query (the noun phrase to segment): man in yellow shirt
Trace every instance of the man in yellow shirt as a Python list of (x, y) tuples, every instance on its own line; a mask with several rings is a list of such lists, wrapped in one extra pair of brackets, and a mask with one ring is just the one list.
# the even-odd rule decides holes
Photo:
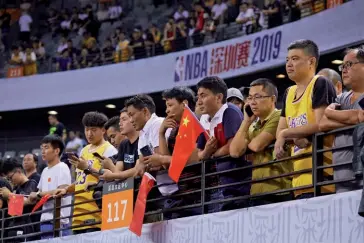
[[(280, 116), (280, 111), (276, 109), (276, 104), (278, 93), (276, 86), (270, 80), (261, 78), (252, 82), (250, 88), (245, 109), (252, 109), (252, 115), (244, 110), (244, 119), (238, 131), (232, 141), (229, 150), (232, 157), (238, 158), (245, 154), (248, 149), (253, 152), (253, 165), (263, 164), (273, 160), (273, 150), (267, 147), (276, 139), (276, 132)], [(276, 191), (279, 190), (291, 188), (291, 180), (287, 177), (283, 177), (251, 184), (250, 195), (252, 195)], [(258, 180), (291, 172), (291, 162), (282, 162), (252, 169), (252, 180)], [(283, 193), (276, 195), (269, 195), (252, 199), (249, 205), (254, 206), (291, 200), (291, 193)]]
[[(70, 161), (76, 168), (76, 182), (73, 184), (63, 189), (58, 190), (55, 194), (58, 195), (63, 195), (69, 192), (80, 191), (85, 189), (89, 186), (99, 182), (98, 174), (102, 174), (103, 165), (99, 158), (93, 154), (97, 153), (101, 156), (109, 158), (117, 154), (117, 150), (108, 142), (104, 140), (105, 130), (104, 126), (108, 119), (104, 114), (97, 112), (89, 112), (84, 115), (82, 120), (85, 130), (85, 135), (89, 144), (82, 149), (80, 157), (70, 156)], [(82, 204), (78, 204), (86, 201), (93, 200), (93, 191), (87, 191), (82, 193), (75, 195), (73, 213), (73, 234), (79, 234), (91, 232), (100, 231), (101, 213), (89, 213), (95, 211), (100, 210), (95, 201)], [(88, 213), (90, 214), (78, 216), (77, 215)]]
[[(291, 149), (291, 157), (299, 154), (312, 152), (312, 147), (308, 139), (319, 130), (319, 123), (324, 113), (326, 107), (332, 103), (336, 97), (336, 91), (331, 81), (321, 76), (315, 76), (319, 58), (319, 51), (317, 46), (312, 40), (299, 40), (292, 43), (288, 48), (288, 54), (286, 58), (286, 69), (288, 76), (296, 85), (292, 86), (287, 89), (283, 98), (283, 107), (276, 135), (275, 152), (277, 158), (279, 159), (285, 156), (285, 145), (288, 140), (294, 143)], [(293, 175), (292, 186), (297, 187), (308, 186), (312, 185), (312, 172)], [(299, 171), (307, 169), (312, 169), (312, 155), (310, 157), (293, 161), (294, 171)], [(313, 188), (304, 188), (306, 189), (294, 191), (296, 198), (308, 198), (313, 196)], [(327, 192), (334, 191), (329, 188)]]

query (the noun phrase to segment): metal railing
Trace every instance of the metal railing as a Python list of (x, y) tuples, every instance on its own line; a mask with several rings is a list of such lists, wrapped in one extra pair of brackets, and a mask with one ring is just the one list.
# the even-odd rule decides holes
[[(241, 159), (233, 159), (229, 157), (224, 157), (207, 160), (187, 165), (184, 172), (192, 171), (192, 173), (181, 179), (178, 183), (180, 190), (169, 196), (163, 196), (157, 191), (159, 187), (172, 184), (157, 185), (153, 187), (149, 195), (145, 217), (145, 222), (155, 222), (161, 220), (202, 214), (233, 209), (242, 208), (251, 206), (250, 200), (265, 198), (274, 195), (286, 195), (293, 194), (296, 190), (310, 189), (314, 196), (320, 196), (322, 186), (333, 185), (361, 179), (359, 178), (346, 178), (338, 180), (325, 180), (324, 170), (351, 164), (351, 161), (333, 164), (324, 165), (324, 153), (328, 153), (352, 148), (353, 144), (332, 148), (324, 148), (324, 137), (330, 135), (351, 131), (356, 127), (352, 126), (324, 133), (318, 133), (313, 136), (312, 141), (312, 153), (304, 153), (282, 159), (277, 159), (259, 164), (252, 164), (247, 162), (243, 165), (228, 170), (220, 171), (216, 171), (213, 165), (226, 161), (233, 161), (240, 164), (245, 161)], [(305, 173), (312, 173), (312, 184), (296, 187), (287, 188), (250, 195), (249, 191), (232, 196), (224, 197), (211, 197), (222, 189), (235, 189), (239, 186), (249, 186), (255, 183), (262, 183), (271, 180), (286, 177), (292, 177)], [(226, 184), (217, 183), (222, 176), (229, 177), (228, 174), (235, 173), (242, 175), (247, 171), (245, 175), (249, 175), (254, 169), (265, 167), (280, 163), (286, 163), (305, 158), (312, 158), (312, 167), (298, 171), (291, 171), (282, 174), (256, 179), (252, 179), (248, 176), (242, 180)], [(74, 204), (60, 206), (60, 199), (54, 199), (53, 218), (51, 221), (55, 226), (52, 232), (54, 237), (58, 237), (61, 230), (70, 229), (76, 229), (80, 227), (100, 224), (102, 222), (95, 222), (62, 228), (60, 226), (60, 220), (67, 218), (74, 218), (78, 216), (96, 213), (101, 213), (101, 210), (72, 215), (68, 217), (60, 217), (60, 208), (71, 207), (77, 205)], [(22, 225), (8, 227), (6, 222), (19, 217), (6, 217), (7, 208), (1, 211), (1, 243), (10, 239), (14, 240), (14, 237), (7, 237), (5, 232), (13, 228), (18, 228)], [(32, 232), (31, 234), (16, 236), (16, 239), (39, 236), (47, 232)], [(140, 178), (134, 178), (134, 198), (136, 198), (140, 182)], [(185, 202), (176, 206), (169, 206), (165, 204), (169, 200), (180, 200)], [(92, 202), (103, 199), (99, 197), (98, 198), (78, 203), (78, 205)], [(30, 222), (22, 226), (38, 225), (42, 222)], [(85, 191), (77, 191), (74, 195), (84, 192)], [(21, 217), (29, 217), (29, 214), (25, 214)], [(45, 211), (37, 211), (37, 215)], [(268, 149), (272, 150), (272, 145)], [(185, 183), (190, 183), (185, 187)], [(93, 187), (96, 189), (101, 187)], [(293, 200), (292, 198), (286, 200)]]

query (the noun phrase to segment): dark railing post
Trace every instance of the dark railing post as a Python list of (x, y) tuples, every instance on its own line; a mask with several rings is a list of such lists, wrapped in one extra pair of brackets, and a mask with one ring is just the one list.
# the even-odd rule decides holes
[(324, 135), (320, 135), (314, 134), (313, 137), (312, 150), (313, 154), (312, 159), (312, 176), (313, 176), (312, 180), (314, 191), (314, 196), (320, 196), (321, 194), (321, 186), (317, 186), (318, 181), (319, 182), (323, 182), (323, 176), (324, 172), (323, 169), (319, 169), (319, 170), (316, 168), (323, 165), (324, 156), (324, 152), (318, 152), (318, 151), (323, 149), (324, 147), (323, 141)]
[(205, 208), (204, 206), (205, 202), (205, 180), (206, 182), (205, 177), (205, 162), (204, 159), (201, 163), (201, 208), (202, 212), (200, 213), (204, 214)]
[(1, 230), (0, 237), (1, 235), (1, 240), (0, 242), (3, 243), (4, 234), (5, 222), (5, 210), (3, 209), (1, 209)]
[(53, 219), (53, 237), (55, 238), (60, 236), (61, 225), (60, 223), (61, 209), (60, 210), (61, 202), (61, 198), (58, 198), (54, 199)]

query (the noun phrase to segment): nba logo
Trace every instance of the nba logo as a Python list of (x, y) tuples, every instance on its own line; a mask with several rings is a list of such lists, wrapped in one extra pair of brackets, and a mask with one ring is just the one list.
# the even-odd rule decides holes
[(182, 57), (177, 57), (176, 60), (176, 62), (174, 76), (174, 80), (175, 82), (179, 82), (179, 81), (183, 80), (184, 64), (184, 56), (180, 56)]

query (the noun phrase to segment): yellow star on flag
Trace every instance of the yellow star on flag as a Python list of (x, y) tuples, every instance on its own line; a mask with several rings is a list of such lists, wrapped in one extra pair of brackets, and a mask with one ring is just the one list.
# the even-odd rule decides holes
[(186, 118), (183, 118), (183, 125), (187, 127), (189, 122), (191, 121), (187, 119), (189, 118), (188, 117), (184, 117)]

